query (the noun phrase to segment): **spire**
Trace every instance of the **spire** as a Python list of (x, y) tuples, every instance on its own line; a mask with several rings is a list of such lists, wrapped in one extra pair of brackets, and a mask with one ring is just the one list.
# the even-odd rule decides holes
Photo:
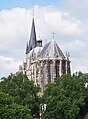
[(27, 41), (26, 50), (25, 54), (28, 54), (29, 52), (29, 48), (28, 43)]
[(36, 48), (36, 32), (35, 28), (34, 17), (33, 18), (32, 25), (30, 37), (29, 44), (29, 53), (35, 46)]

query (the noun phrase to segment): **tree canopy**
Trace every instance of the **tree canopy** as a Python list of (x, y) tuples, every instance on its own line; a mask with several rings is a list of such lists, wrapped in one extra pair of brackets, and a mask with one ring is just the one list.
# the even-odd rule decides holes
[(7, 94), (6, 94), (2, 92), (0, 92), (0, 119), (33, 119), (31, 115), (31, 113), (27, 106), (23, 106), (21, 105), (15, 104), (13, 98)]
[(46, 119), (50, 119), (48, 118), (55, 119), (88, 119), (88, 114), (87, 116), (88, 110), (88, 74), (83, 74), (80, 72), (81, 73), (77, 73), (72, 76), (70, 75), (63, 75), (63, 76), (56, 79), (54, 83), (49, 83), (46, 87), (44, 94), (42, 97), (42, 101), (41, 103), (41, 99), (38, 95), (38, 91), (39, 93), (40, 89), (39, 87), (35, 85), (33, 81), (29, 81), (27, 77), (21, 73), (12, 74), (7, 77), (8, 78), (3, 77), (1, 80), (0, 85), (0, 118), (3, 119), (19, 119), (17, 118), (24, 119), (33, 119), (33, 115), (35, 115), (35, 117), (39, 118), (40, 105), (46, 104), (46, 110), (47, 111), (43, 110), (43, 118)]
[[(87, 84), (88, 80), (88, 74), (83, 74), (79, 73), (78, 75), (72, 75), (74, 76), (66, 75), (63, 76), (58, 78), (58, 80), (57, 78), (53, 84), (49, 84), (46, 86), (46, 90), (45, 90), (43, 98), (43, 102), (47, 104), (47, 110), (44, 114), (44, 119), (50, 119), (48, 118), (55, 119), (83, 119), (83, 115), (84, 116), (81, 112), (80, 114), (82, 108), (85, 104), (85, 99), (88, 95), (88, 88), (86, 84)], [(85, 113), (86, 115), (86, 112)]]
[(36, 114), (38, 117), (39, 113), (39, 100), (40, 100), (38, 96), (37, 95), (38, 91), (39, 93), (39, 87), (38, 87), (35, 85), (34, 85), (33, 81), (29, 81), (27, 77), (21, 73), (17, 73), (14, 75), (12, 74), (10, 75), (6, 78), (2, 78), (2, 81), (0, 83), (0, 91), (4, 92), (4, 93), (8, 94), (13, 97), (14, 101), (14, 103), (24, 106), (27, 106), (30, 110), (32, 115)]

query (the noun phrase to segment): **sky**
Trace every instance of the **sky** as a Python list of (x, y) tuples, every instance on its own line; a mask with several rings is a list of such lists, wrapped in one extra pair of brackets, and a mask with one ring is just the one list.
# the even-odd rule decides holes
[(29, 40), (31, 27), (33, 15), (33, 10), (34, 8), (35, 27), (36, 25), (37, 39), (39, 38), (39, 35), (43, 41), (43, 45), (47, 42), (52, 40), (52, 34), (51, 34), (54, 29), (55, 33), (55, 40), (58, 44), (59, 46), (62, 50), (65, 55), (66, 51), (70, 52), (71, 67), (72, 73), (76, 72), (77, 71), (88, 72), (88, 12), (87, 14), (88, 8), (88, 0), (44, 0), (46, 1), (38, 0), (0, 0), (0, 70), (0, 77), (7, 76), (11, 73), (14, 73), (18, 71), (19, 67), (25, 60), (25, 49), (27, 41)]
[(1, 0), (0, 3), (0, 9), (3, 9), (8, 8), (9, 9), (15, 7), (19, 7), (30, 8), (34, 6), (35, 5), (45, 6), (46, 4), (46, 6), (49, 5), (56, 5), (60, 3), (60, 0), (43, 0), (45, 1), (41, 0), (11, 0), (13, 1), (9, 0)]

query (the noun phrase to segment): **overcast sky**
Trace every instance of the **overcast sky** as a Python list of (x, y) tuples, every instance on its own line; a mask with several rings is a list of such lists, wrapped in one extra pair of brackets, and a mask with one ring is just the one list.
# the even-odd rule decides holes
[(65, 55), (66, 51), (70, 52), (70, 55), (72, 72), (80, 71), (84, 72), (88, 72), (88, 12), (87, 14), (88, 8), (88, 0), (44, 0), (46, 1), (38, 0), (0, 0), (0, 77), (6, 76), (10, 74), (10, 73), (14, 73), (19, 70), (19, 66), (25, 59), (25, 50), (26, 44), (29, 39), (32, 20), (33, 15), (32, 14), (34, 8), (35, 14), (35, 23), (37, 35), (37, 39), (40, 36), (43, 41), (44, 44), (52, 39), (52, 35), (51, 34), (54, 29), (55, 33), (55, 39), (58, 44), (62, 50)]

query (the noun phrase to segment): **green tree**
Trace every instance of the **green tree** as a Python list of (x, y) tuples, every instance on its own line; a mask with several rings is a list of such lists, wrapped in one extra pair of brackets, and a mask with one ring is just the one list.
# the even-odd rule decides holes
[(21, 105), (26, 106), (31, 110), (32, 115), (36, 114), (38, 117), (39, 113), (39, 102), (40, 100), (38, 96), (37, 95), (39, 91), (39, 87), (38, 87), (35, 85), (34, 85), (33, 81), (29, 81), (27, 77), (21, 73), (16, 73), (16, 75), (10, 74), (12, 75), (10, 75), (6, 78), (2, 78), (2, 81), (0, 83), (0, 90), (5, 93), (10, 95), (14, 98), (14, 102)]
[(29, 107), (19, 105), (14, 103), (14, 101), (12, 97), (7, 94), (6, 94), (2, 92), (0, 92), (0, 119), (33, 119), (31, 115), (31, 113), (29, 109), (27, 108)]
[(43, 102), (47, 104), (47, 110), (44, 114), (44, 119), (50, 119), (48, 118), (55, 119), (81, 119), (81, 117), (79, 113), (80, 113), (80, 107), (82, 107), (85, 103), (84, 101), (88, 94), (88, 88), (85, 86), (88, 81), (88, 73), (87, 75), (79, 74), (81, 75), (78, 74), (73, 76), (67, 75), (65, 75), (61, 77), (58, 80), (57, 78), (53, 84), (48, 84), (45, 91), (43, 98)]
[(87, 114), (84, 119), (88, 119), (88, 114)]

